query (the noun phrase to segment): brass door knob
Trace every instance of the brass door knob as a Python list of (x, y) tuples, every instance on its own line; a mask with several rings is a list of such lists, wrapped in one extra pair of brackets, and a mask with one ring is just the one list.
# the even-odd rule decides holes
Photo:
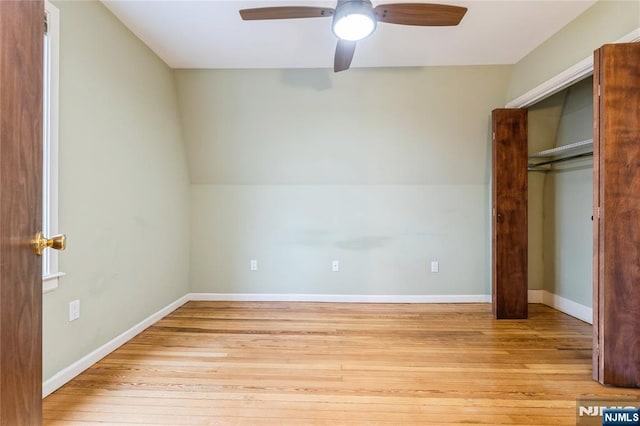
[(66, 235), (62, 234), (54, 236), (48, 239), (41, 233), (43, 232), (38, 232), (35, 237), (34, 243), (35, 253), (38, 255), (42, 255), (43, 250), (46, 248), (51, 248), (57, 250), (64, 250), (66, 247)]

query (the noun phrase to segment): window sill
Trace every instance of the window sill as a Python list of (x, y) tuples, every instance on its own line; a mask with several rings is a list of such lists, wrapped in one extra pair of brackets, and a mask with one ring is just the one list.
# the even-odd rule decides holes
[(58, 288), (58, 282), (60, 277), (67, 275), (63, 272), (57, 272), (43, 276), (43, 294), (51, 292)]

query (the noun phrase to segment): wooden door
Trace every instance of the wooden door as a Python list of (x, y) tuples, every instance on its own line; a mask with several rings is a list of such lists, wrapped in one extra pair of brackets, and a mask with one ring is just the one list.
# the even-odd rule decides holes
[(41, 227), (42, 191), (42, 114), (44, 5), (42, 1), (0, 1), (0, 425), (41, 425), (42, 381), (42, 323), (42, 292), (41, 259), (35, 255), (32, 240)]
[(594, 378), (603, 384), (633, 387), (640, 387), (640, 43), (604, 45), (595, 53), (594, 84), (594, 265)]
[(527, 157), (528, 153), (527, 138), (527, 109), (497, 109), (492, 112), (493, 141), (492, 148), (492, 197), (493, 203), (492, 216), (492, 305), (494, 316), (499, 319), (517, 319), (528, 318), (527, 250), (528, 246), (527, 233)]

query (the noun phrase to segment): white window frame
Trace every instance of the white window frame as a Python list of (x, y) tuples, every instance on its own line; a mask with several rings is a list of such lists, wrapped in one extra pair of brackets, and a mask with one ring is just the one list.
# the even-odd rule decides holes
[[(49, 237), (58, 233), (58, 135), (59, 91), (59, 10), (49, 2), (45, 0), (45, 12), (47, 33), (44, 45), (43, 100), (43, 222), (42, 229), (45, 236)], [(43, 293), (51, 292), (58, 287), (59, 278), (66, 275), (59, 270), (58, 259), (58, 252), (54, 250), (45, 250), (43, 254)]]

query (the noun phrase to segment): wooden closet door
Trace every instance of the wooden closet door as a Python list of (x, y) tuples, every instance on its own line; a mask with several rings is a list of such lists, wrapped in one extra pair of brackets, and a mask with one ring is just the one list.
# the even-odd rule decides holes
[(595, 53), (594, 80), (594, 300), (594, 378), (603, 384), (632, 387), (640, 387), (640, 43), (604, 45)]
[(527, 109), (497, 109), (492, 112), (493, 141), (492, 146), (492, 197), (493, 203), (492, 216), (492, 306), (495, 317), (499, 319), (517, 319), (528, 318), (527, 249), (528, 245), (527, 236), (527, 114)]

